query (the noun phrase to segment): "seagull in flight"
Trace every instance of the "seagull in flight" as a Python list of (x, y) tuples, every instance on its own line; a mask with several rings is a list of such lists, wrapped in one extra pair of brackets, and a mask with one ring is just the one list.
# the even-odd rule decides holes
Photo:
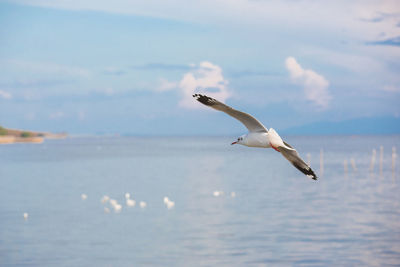
[(201, 103), (212, 108), (223, 112), (240, 121), (248, 130), (250, 132), (237, 138), (231, 145), (238, 144), (250, 147), (272, 148), (278, 152), (279, 152), (300, 171), (310, 178), (317, 180), (317, 176), (316, 175), (309, 165), (302, 160), (296, 150), (290, 145), (282, 140), (282, 139), (273, 128), (268, 129), (254, 117), (246, 113), (239, 111), (228, 106), (213, 98), (200, 94), (194, 94), (193, 97)]

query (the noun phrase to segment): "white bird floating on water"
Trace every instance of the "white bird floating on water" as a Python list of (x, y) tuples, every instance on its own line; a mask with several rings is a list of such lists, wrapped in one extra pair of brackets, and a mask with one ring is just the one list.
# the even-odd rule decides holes
[(168, 197), (164, 197), (164, 199), (163, 199), (165, 206), (166, 204), (167, 209), (171, 209), (175, 206), (175, 202), (170, 200), (169, 199)]
[(164, 197), (163, 200), (164, 204), (167, 204), (169, 202), (169, 198), (168, 197)]
[[(223, 191), (214, 191), (213, 194), (214, 197), (218, 197), (226, 195), (225, 194), (225, 192)], [(231, 192), (230, 195), (232, 198), (236, 197), (236, 193), (235, 192)]]
[(27, 220), (29, 216), (29, 214), (25, 212), (26, 213), (23, 213), (24, 220)]
[(119, 213), (122, 209), (122, 205), (121, 205), (117, 202), (118, 201), (114, 199), (110, 199), (109, 202), (113, 208), (115, 213)]
[(142, 208), (146, 208), (147, 207), (147, 203), (143, 201), (140, 201), (139, 205), (141, 209)]
[(118, 204), (117, 200), (114, 199), (110, 199), (109, 202), (112, 206), (114, 206)]
[(279, 152), (299, 170), (312, 179), (317, 180), (317, 176), (307, 163), (302, 160), (296, 150), (290, 145), (282, 140), (276, 131), (272, 128), (268, 129), (254, 117), (246, 113), (234, 109), (222, 103), (217, 100), (202, 94), (194, 94), (193, 97), (201, 103), (217, 110), (224, 112), (243, 123), (250, 133), (241, 136), (234, 142), (231, 144), (239, 144), (251, 147), (272, 148)]
[(126, 205), (129, 207), (134, 207), (136, 205), (136, 201), (132, 199), (128, 198), (126, 200)]
[(85, 194), (81, 194), (81, 198), (82, 200), (86, 200), (88, 196)]
[(101, 200), (101, 201), (103, 204), (107, 203), (110, 199), (110, 197), (106, 195), (104, 195)]
[(122, 210), (122, 205), (118, 204), (114, 205), (116, 206), (113, 206), (115, 212), (118, 213)]
[(222, 191), (214, 191), (213, 194), (213, 196), (218, 197), (224, 195), (224, 192)]
[(173, 208), (175, 206), (175, 202), (173, 201), (169, 201), (166, 205), (168, 210)]
[(129, 198), (131, 197), (130, 193), (125, 193), (126, 203), (126, 204), (128, 207), (132, 207), (136, 205), (136, 201), (132, 199)]

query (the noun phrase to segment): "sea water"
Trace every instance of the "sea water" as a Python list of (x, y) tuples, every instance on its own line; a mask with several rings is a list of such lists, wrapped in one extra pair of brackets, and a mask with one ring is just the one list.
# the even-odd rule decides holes
[[(0, 266), (7, 266), (283, 266), (388, 266), (400, 264), (400, 163), (397, 157), (394, 173), (392, 169), (392, 147), (400, 148), (400, 136), (322, 136), (305, 137), (287, 136), (286, 141), (297, 149), (305, 161), (309, 157), (311, 165), (319, 177), (318, 182), (307, 178), (274, 150), (228, 145), (236, 138), (220, 137), (110, 137), (70, 138), (62, 140), (47, 140), (42, 144), (17, 144), (0, 146)], [(110, 204), (100, 202), (105, 194), (119, 203), (123, 208), (117, 213)], [(125, 205), (125, 192), (137, 202), (133, 208)], [(164, 202), (164, 196), (175, 202), (175, 206), (168, 210)], [(372, 148), (378, 151), (373, 171), (371, 165)], [(380, 145), (384, 148), (382, 166), (380, 171)], [(323, 175), (321, 171), (321, 149), (323, 153)], [(139, 207), (140, 201), (146, 202), (146, 208)], [(346, 160), (348, 164), (348, 172), (343, 168)], [(356, 170), (350, 163), (354, 159)]]

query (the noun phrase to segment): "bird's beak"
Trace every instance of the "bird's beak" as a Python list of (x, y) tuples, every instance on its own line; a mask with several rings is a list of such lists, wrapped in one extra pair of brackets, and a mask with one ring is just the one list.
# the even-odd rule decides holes
[(232, 143), (230, 144), (232, 145), (237, 144), (237, 141), (236, 141)]

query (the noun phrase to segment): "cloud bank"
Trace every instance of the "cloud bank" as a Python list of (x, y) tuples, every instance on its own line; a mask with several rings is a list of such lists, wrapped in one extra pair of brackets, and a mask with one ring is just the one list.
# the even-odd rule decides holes
[(287, 70), (289, 71), (290, 77), (293, 83), (303, 86), (304, 90), (305, 97), (319, 107), (323, 109), (328, 108), (330, 100), (332, 98), (328, 90), (329, 82), (321, 75), (312, 70), (308, 69), (303, 69), (301, 65), (298, 63), (294, 57), (288, 57), (285, 61)]
[[(28, 5), (69, 10), (85, 10), (98, 11), (116, 14), (136, 15), (198, 23), (216, 23), (222, 25), (229, 25), (233, 23), (241, 25), (271, 25), (275, 27), (283, 23), (297, 29), (311, 26), (315, 28), (334, 30), (344, 28), (353, 35), (361, 31), (361, 39), (375, 40), (382, 31), (388, 39), (399, 35), (399, 30), (396, 25), (399, 21), (400, 7), (398, 0), (332, 1), (316, 1), (312, 0), (292, 1), (273, 0), (265, 1), (258, 1), (238, 0), (233, 2), (229, 0), (180, 1), (174, 0), (159, 1), (155, 0), (142, 1), (136, 0), (127, 1), (123, 0), (110, 1), (102, 0), (86, 0), (78, 1), (56, 0), (15, 0), (10, 2)], [(290, 20), (286, 15), (290, 13)], [(336, 15), (340, 13), (340, 20)], [(236, 19), (240, 17), (240, 22)]]
[(227, 87), (228, 81), (223, 77), (222, 73), (222, 69), (218, 66), (208, 61), (205, 61), (200, 63), (196, 69), (185, 74), (182, 79), (179, 83), (178, 86), (182, 94), (182, 98), (179, 104), (181, 107), (193, 109), (194, 108), (199, 108), (202, 106), (196, 101), (194, 101), (192, 95), (195, 93), (202, 93), (217, 99), (223, 102), (231, 95)]

